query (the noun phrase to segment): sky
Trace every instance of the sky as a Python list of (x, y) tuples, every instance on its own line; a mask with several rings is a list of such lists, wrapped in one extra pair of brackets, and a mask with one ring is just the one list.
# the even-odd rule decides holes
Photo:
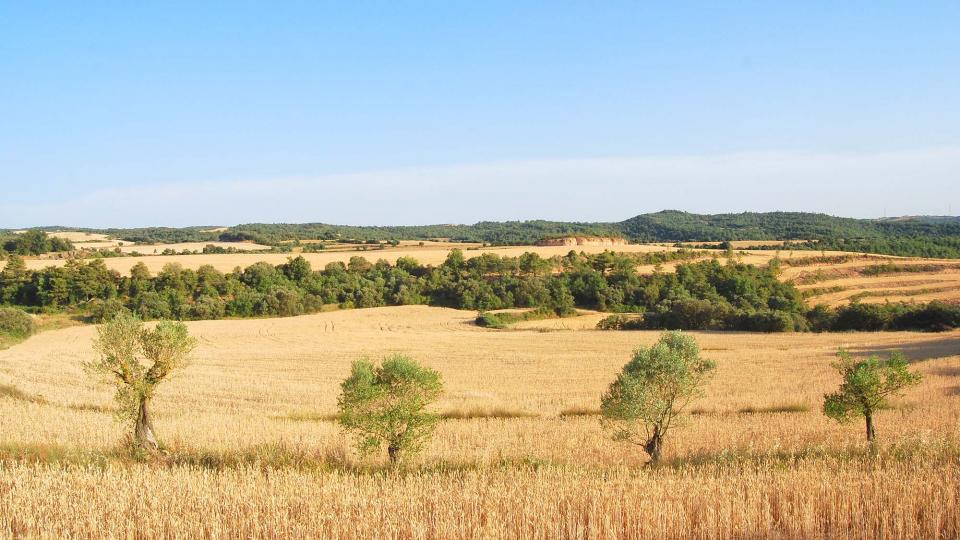
[(255, 222), (319, 222), (360, 225), (471, 223), (482, 220), (543, 219), (616, 222), (640, 213), (669, 209), (706, 213), (785, 210), (822, 212), (853, 217), (960, 213), (960, 2), (568, 2), (564, 1), (146, 2), (0, 2), (0, 228), (54, 225), (93, 227), (220, 225)]

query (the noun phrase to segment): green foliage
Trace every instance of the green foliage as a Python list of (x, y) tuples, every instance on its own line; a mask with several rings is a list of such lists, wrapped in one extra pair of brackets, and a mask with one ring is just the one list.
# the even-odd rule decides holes
[(438, 416), (424, 409), (439, 397), (442, 391), (441, 377), (436, 371), (423, 367), (407, 356), (395, 355), (384, 359), (378, 367), (366, 359), (354, 362), (350, 376), (341, 384), (342, 391), (338, 400), (339, 412), (338, 422), (356, 437), (358, 449), (363, 453), (375, 452), (386, 445), (391, 463), (397, 463), (402, 456), (420, 450), (432, 433)]
[(4, 335), (15, 338), (21, 339), (31, 336), (35, 331), (35, 325), (31, 316), (20, 309), (5, 307), (0, 307), (0, 335)]
[(652, 348), (639, 347), (601, 399), (602, 425), (611, 431), (615, 440), (625, 441), (642, 446), (654, 462), (659, 460), (662, 440), (677, 421), (684, 408), (694, 399), (701, 395), (703, 386), (715, 368), (714, 362), (701, 358), (699, 348), (694, 338), (679, 332), (669, 332), (662, 335)]
[(644, 329), (643, 319), (639, 317), (620, 314), (616, 314), (606, 317), (597, 323), (596, 328), (600, 330), (639, 330)]
[(88, 373), (98, 376), (116, 387), (115, 398), (118, 404), (118, 418), (123, 421), (135, 422), (143, 404), (151, 399), (157, 385), (174, 371), (186, 365), (190, 353), (196, 345), (196, 340), (189, 336), (186, 326), (179, 322), (161, 321), (152, 329), (147, 329), (139, 318), (126, 311), (121, 311), (113, 319), (99, 327), (94, 347), (98, 355), (96, 359), (83, 364)]
[(921, 374), (909, 370), (906, 360), (901, 353), (893, 353), (886, 361), (875, 355), (865, 359), (855, 359), (848, 352), (841, 350), (838, 354), (839, 360), (832, 365), (842, 376), (842, 382), (838, 391), (825, 395), (823, 410), (825, 415), (840, 422), (845, 422), (858, 417), (865, 417), (867, 424), (867, 439), (874, 440), (872, 417), (875, 411), (887, 406), (889, 398), (901, 395), (904, 388), (920, 383)]
[[(65, 266), (29, 271), (20, 257), (12, 256), (0, 274), (0, 304), (46, 309), (79, 308), (97, 322), (111, 319), (122, 306), (144, 319), (216, 319), (230, 317), (290, 316), (319, 311), (332, 303), (347, 308), (422, 304), (480, 311), (520, 308), (551, 311), (553, 316), (573, 316), (578, 308), (633, 314), (643, 328), (769, 331), (900, 330), (943, 330), (960, 326), (960, 305), (937, 303), (808, 309), (795, 285), (778, 280), (774, 269), (715, 259), (689, 263), (681, 262), (702, 256), (702, 252), (685, 251), (630, 254), (607, 252), (591, 255), (573, 252), (545, 260), (531, 253), (509, 258), (487, 253), (469, 259), (456, 249), (441, 266), (421, 265), (411, 258), (401, 258), (394, 266), (383, 260), (373, 263), (356, 256), (348, 265), (333, 263), (316, 272), (302, 256), (277, 266), (262, 262), (224, 274), (207, 265), (193, 271), (172, 263), (153, 276), (142, 263), (133, 267), (128, 277), (109, 270), (102, 260), (69, 260)], [(679, 261), (675, 273), (637, 274), (636, 266)]]
[[(589, 223), (540, 221), (482, 222), (471, 225), (446, 225), (371, 227), (342, 226), (318, 223), (296, 224), (244, 224), (231, 227), (220, 233), (211, 232), (215, 227), (111, 229), (80, 229), (86, 232), (98, 232), (138, 243), (162, 243), (226, 241), (251, 241), (272, 246), (279, 251), (287, 251), (299, 240), (323, 240), (335, 243), (394, 245), (400, 240), (449, 240), (457, 242), (477, 242), (492, 245), (530, 245), (545, 239), (568, 236), (590, 236), (623, 237), (632, 241), (653, 242), (759, 240), (789, 240), (786, 250), (831, 250), (879, 253), (908, 256), (951, 258), (960, 257), (960, 219), (935, 219), (915, 218), (884, 220), (842, 218), (813, 213), (783, 212), (701, 215), (671, 210), (639, 215), (621, 222)], [(306, 250), (322, 249), (323, 244), (304, 244)], [(0, 252), (4, 245), (9, 236), (0, 239)], [(757, 249), (778, 249), (768, 246), (756, 246)], [(210, 247), (208, 252), (220, 252), (218, 248)], [(719, 247), (727, 250), (730, 244)]]
[(560, 316), (553, 308), (545, 307), (541, 307), (520, 313), (505, 312), (499, 313), (479, 312), (475, 322), (479, 326), (489, 328), (501, 329), (506, 328), (513, 324), (524, 321), (541, 320), (576, 315), (575, 309), (572, 314), (568, 313)]
[(848, 331), (852, 330), (871, 331), (904, 330), (939, 331), (960, 327), (960, 305), (936, 301), (923, 304), (900, 303), (866, 304), (855, 302), (836, 310), (835, 315), (830, 323), (829, 329), (835, 331)]
[(0, 235), (0, 255), (4, 252), (22, 255), (40, 255), (50, 252), (73, 251), (73, 244), (68, 240), (49, 236), (47, 233), (41, 230), (31, 229), (18, 234)]

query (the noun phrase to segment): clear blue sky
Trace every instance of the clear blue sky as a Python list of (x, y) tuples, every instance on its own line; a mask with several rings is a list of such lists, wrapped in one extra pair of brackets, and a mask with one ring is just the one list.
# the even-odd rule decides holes
[(945, 2), (461, 2), (0, 2), (0, 228), (53, 224), (88, 226), (223, 224), (256, 221), (318, 221), (353, 224), (405, 224), (529, 218), (611, 220), (665, 208), (705, 212), (784, 209), (820, 211), (860, 217), (960, 211), (960, 2)]

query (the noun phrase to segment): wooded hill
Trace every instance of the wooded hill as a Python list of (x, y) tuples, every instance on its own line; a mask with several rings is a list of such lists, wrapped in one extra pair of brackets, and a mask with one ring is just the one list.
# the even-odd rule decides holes
[(636, 216), (620, 222), (565, 222), (540, 220), (496, 222), (485, 221), (470, 225), (448, 224), (413, 226), (347, 226), (318, 223), (296, 224), (240, 224), (218, 232), (211, 226), (182, 228), (84, 229), (61, 227), (47, 227), (42, 230), (79, 230), (109, 234), (120, 239), (138, 242), (233, 241), (254, 241), (262, 244), (279, 245), (283, 242), (311, 239), (371, 241), (445, 239), (464, 242), (483, 242), (496, 245), (526, 245), (547, 238), (567, 236), (620, 236), (634, 242), (672, 242), (744, 240), (824, 240), (819, 249), (842, 249), (844, 241), (848, 250), (859, 251), (864, 247), (874, 247), (880, 253), (948, 257), (959, 257), (960, 218), (922, 216), (881, 219), (859, 219), (830, 216), (825, 214), (794, 212), (745, 213), (704, 215), (670, 210)]

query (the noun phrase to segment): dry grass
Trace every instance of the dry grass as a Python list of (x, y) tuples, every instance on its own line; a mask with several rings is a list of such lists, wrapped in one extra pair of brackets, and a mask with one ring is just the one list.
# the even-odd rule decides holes
[[(166, 456), (138, 464), (117, 450), (122, 433), (112, 419), (111, 392), (83, 375), (79, 363), (92, 356), (93, 327), (75, 327), (45, 332), (0, 353), (0, 384), (16, 388), (0, 398), (0, 536), (113, 537), (291, 537), (504, 538), (593, 537), (956, 537), (960, 530), (960, 333), (775, 334), (695, 333), (706, 355), (718, 362), (718, 372), (685, 424), (668, 439), (665, 468), (649, 470), (639, 449), (611, 442), (594, 415), (600, 394), (637, 345), (654, 343), (656, 332), (599, 332), (577, 325), (544, 333), (537, 328), (496, 333), (473, 326), (474, 312), (412, 306), (333, 312), (294, 318), (187, 323), (200, 342), (195, 361), (179, 376), (159, 388), (155, 404), (157, 433), (168, 447)], [(401, 472), (382, 471), (383, 457), (360, 460), (334, 422), (338, 387), (354, 358), (404, 351), (443, 373), (446, 392), (435, 408), (446, 417), (429, 446)], [(881, 447), (874, 456), (862, 442), (861, 426), (833, 424), (818, 413), (822, 395), (838, 383), (828, 364), (840, 346), (859, 354), (902, 349), (925, 376), (923, 384), (876, 418)]]

